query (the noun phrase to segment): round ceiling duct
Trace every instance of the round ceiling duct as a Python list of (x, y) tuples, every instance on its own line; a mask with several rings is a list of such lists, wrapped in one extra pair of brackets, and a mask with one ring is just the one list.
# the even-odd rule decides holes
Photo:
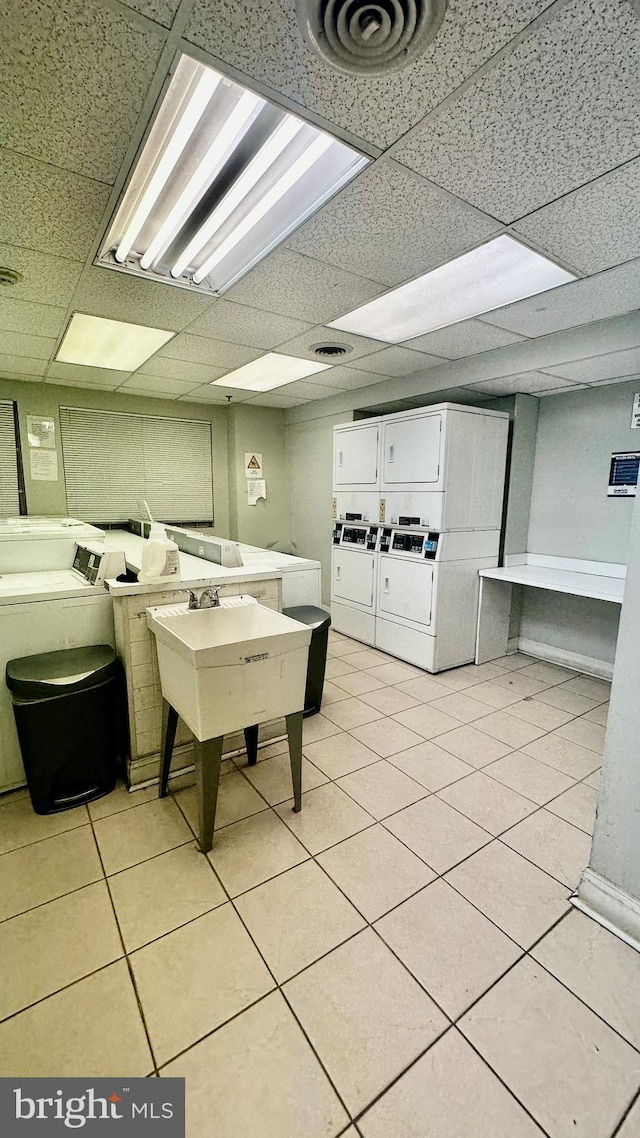
[(23, 274), (8, 267), (4, 267), (0, 266), (0, 286), (12, 286), (20, 282), (23, 278)]
[(426, 48), (438, 31), (446, 9), (447, 0), (296, 0), (299, 21), (304, 37), (331, 66), (347, 74), (375, 75), (397, 70), (413, 62)]
[(310, 346), (310, 350), (320, 357), (337, 357), (347, 354), (352, 350), (351, 346), (339, 343), (323, 343)]

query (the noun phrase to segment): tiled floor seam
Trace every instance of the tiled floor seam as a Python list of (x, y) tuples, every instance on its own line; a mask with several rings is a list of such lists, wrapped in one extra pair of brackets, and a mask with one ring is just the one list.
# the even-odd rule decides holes
[[(296, 1021), (319, 1065), (346, 1113), (349, 1120), (353, 1120), (351, 1113), (347, 1108), (335, 1084), (308, 1036), (304, 1028), (290, 1004), (286, 995), (282, 989), (284, 983), (288, 983), (293, 977), (289, 977), (283, 983), (279, 983), (261, 949), (251, 931), (242, 916), (235, 903), (235, 899), (230, 896), (229, 892), (221, 878), (217, 874), (209, 858), (206, 858), (212, 873), (219, 882), (224, 892), (236, 915), (240, 921), (245, 931), (273, 981), (274, 987), (267, 993), (258, 1000), (253, 1002), (232, 1017), (224, 1022), (227, 1023), (236, 1018), (244, 1012), (250, 1007), (259, 1002), (275, 990), (279, 991), (282, 997), (285, 1001), (291, 1013)], [(183, 1054), (188, 1051), (199, 1042), (213, 1034), (225, 1025), (220, 1024), (210, 1032), (206, 1034), (200, 1039), (193, 1042), (179, 1054)], [(267, 804), (269, 809), (278, 817), (273, 807)], [(172, 1062), (179, 1056), (175, 1056), (167, 1062)], [(252, 888), (258, 888), (265, 882), (261, 882), (260, 884)], [(314, 855), (310, 855), (310, 859), (315, 861)], [(313, 964), (318, 963), (314, 959)], [(313, 966), (307, 964), (307, 968)], [(301, 972), (307, 969), (300, 969)], [(280, 876), (283, 874), (277, 874), (276, 876)], [(266, 880), (271, 880), (274, 878), (269, 878)], [(282, 873), (289, 872), (285, 870)], [(352, 939), (350, 936), (347, 940)], [(323, 956), (330, 954), (326, 953)], [(245, 892), (251, 892), (249, 890)], [(246, 781), (249, 782), (248, 778)], [(346, 941), (340, 942), (345, 943)], [(323, 957), (317, 958), (322, 959)], [(352, 935), (357, 935), (357, 933)], [(299, 973), (294, 974), (298, 975)]]
[(155, 1054), (147, 1024), (142, 1003), (125, 943), (118, 915), (106, 872), (102, 855), (92, 819), (90, 823), (101, 866), (105, 875), (105, 882), (125, 961), (132, 986), (137, 1006), (153, 1065), (153, 1073), (158, 1075), (158, 1067)]
[(610, 1138), (616, 1138), (635, 1105), (640, 1102), (640, 1088), (626, 1108), (611, 1134)]

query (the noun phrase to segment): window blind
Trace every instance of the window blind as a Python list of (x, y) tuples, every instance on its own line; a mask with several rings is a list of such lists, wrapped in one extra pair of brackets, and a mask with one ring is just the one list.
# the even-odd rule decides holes
[(0, 402), (0, 517), (19, 515), (20, 510), (18, 473), (14, 410), (14, 402)]
[(68, 510), (71, 516), (94, 522), (122, 522), (140, 515), (139, 500), (146, 499), (155, 518), (177, 522), (213, 519), (212, 458), (211, 424), (207, 422), (66, 407), (60, 407), (60, 420)]

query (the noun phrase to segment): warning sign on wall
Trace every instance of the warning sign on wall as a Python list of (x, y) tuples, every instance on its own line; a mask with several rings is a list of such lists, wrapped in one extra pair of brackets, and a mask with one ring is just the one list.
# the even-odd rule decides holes
[(260, 479), (263, 477), (262, 452), (245, 452), (245, 477), (252, 479)]

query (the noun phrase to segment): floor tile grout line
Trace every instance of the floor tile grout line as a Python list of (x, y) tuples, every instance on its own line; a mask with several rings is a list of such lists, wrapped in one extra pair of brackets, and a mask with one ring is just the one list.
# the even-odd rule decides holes
[(611, 1133), (610, 1138), (617, 1138), (625, 1122), (636, 1104), (640, 1103), (640, 1088), (633, 1097), (616, 1125)]
[(95, 844), (103, 871), (105, 883), (122, 948), (130, 980), (134, 994), (152, 1062), (154, 1074), (158, 1075), (158, 1067), (155, 1053), (145, 1016), (142, 1002), (125, 942), (105, 867), (104, 862), (97, 835), (94, 828), (93, 821), (90, 822)]
[[(291, 1007), (287, 998), (282, 989), (282, 985), (295, 977), (289, 977), (286, 981), (280, 982), (277, 978), (254, 936), (244, 919), (236, 904), (234, 899), (230, 896), (229, 892), (224, 883), (215, 870), (211, 861), (208, 856), (206, 859), (212, 872), (221, 885), (237, 917), (241, 923), (245, 931), (273, 981), (275, 987), (270, 991), (277, 990), (285, 1001), (295, 1019), (319, 1065), (325, 1076), (328, 1080), (338, 1099), (345, 1111), (349, 1120), (353, 1119), (351, 1113), (347, 1108), (332, 1079), (301, 1023)], [(242, 1012), (237, 1013), (242, 1015)], [(298, 864), (305, 864), (304, 862)]]

